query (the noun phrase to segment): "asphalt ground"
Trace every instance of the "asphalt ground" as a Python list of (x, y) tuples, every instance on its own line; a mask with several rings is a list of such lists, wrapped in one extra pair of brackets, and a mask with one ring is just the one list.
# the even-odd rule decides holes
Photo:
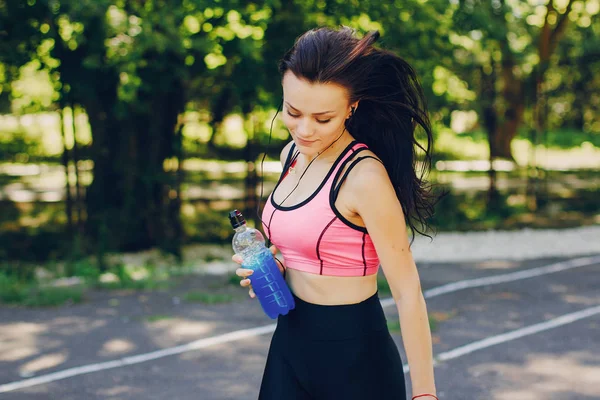
[[(218, 284), (218, 277), (187, 278), (184, 287), (158, 292), (94, 292), (85, 304), (53, 309), (0, 308), (0, 400), (158, 399), (245, 400), (256, 399), (274, 322), (264, 315), (257, 301), (248, 298), (244, 289), (231, 284), (226, 290), (234, 295), (234, 302), (214, 305), (191, 304), (178, 300), (186, 288)], [(436, 381), (440, 399), (547, 400), (600, 399), (600, 257), (594, 256), (580, 263), (585, 265), (556, 272), (541, 272), (540, 276), (516, 278), (507, 282), (491, 282), (475, 287), (458, 288), (427, 298), (428, 311), (435, 321), (433, 328), (434, 354), (444, 359), (436, 362)], [(498, 261), (471, 263), (418, 263), (424, 292), (450, 283), (497, 276), (562, 263), (564, 259), (540, 259), (520, 262)], [(389, 322), (397, 325), (397, 309), (393, 305), (384, 307)], [(406, 362), (399, 332), (393, 328), (392, 334)], [(222, 336), (249, 329), (238, 337)], [(268, 327), (262, 332), (252, 331), (258, 327)]]

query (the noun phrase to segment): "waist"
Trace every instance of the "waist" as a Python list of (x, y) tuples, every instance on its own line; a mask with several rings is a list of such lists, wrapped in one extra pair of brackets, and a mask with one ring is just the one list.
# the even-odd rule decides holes
[(375, 292), (372, 296), (356, 304), (326, 305), (309, 303), (293, 294), (296, 307), (286, 315), (278, 317), (277, 330), (291, 336), (298, 336), (305, 339), (318, 340), (341, 340), (350, 339), (371, 334), (375, 332), (387, 331), (387, 321), (379, 300), (378, 292)]
[(353, 304), (358, 303), (371, 296), (377, 289), (377, 275), (363, 276), (346, 276), (344, 277), (320, 275), (293, 269), (287, 268), (286, 275), (286, 279), (291, 291), (297, 296), (309, 303), (324, 305), (334, 305)]

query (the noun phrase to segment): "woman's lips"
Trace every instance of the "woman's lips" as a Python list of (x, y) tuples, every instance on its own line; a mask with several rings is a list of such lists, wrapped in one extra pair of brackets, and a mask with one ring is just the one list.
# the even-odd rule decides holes
[(309, 141), (298, 138), (297, 139), (299, 143), (300, 144), (305, 145), (309, 145), (315, 142), (316, 141)]

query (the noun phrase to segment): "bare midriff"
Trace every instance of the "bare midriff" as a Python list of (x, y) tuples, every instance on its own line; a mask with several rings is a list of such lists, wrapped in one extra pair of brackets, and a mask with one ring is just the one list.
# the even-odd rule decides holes
[(288, 268), (286, 274), (286, 280), (290, 288), (295, 295), (301, 299), (309, 303), (324, 305), (331, 305), (352, 304), (359, 303), (373, 295), (377, 290), (377, 275), (350, 277), (326, 276), (309, 273)]

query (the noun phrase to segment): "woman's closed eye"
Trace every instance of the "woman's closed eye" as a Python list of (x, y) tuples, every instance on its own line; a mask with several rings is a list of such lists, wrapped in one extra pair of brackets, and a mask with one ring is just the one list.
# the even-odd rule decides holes
[[(318, 123), (325, 124), (331, 121), (331, 118), (326, 120), (322, 120), (316, 119), (316, 120)], [(298, 118), (301, 116), (298, 114), (292, 114), (291, 112), (287, 111), (287, 114), (293, 118)]]

